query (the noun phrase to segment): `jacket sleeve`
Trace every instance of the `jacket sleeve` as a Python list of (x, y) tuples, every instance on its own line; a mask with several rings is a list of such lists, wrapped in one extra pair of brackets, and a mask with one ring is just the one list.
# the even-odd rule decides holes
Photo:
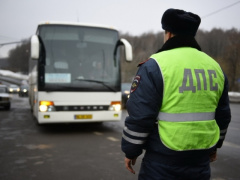
[(228, 87), (228, 80), (226, 75), (224, 73), (225, 78), (224, 89), (221, 97), (219, 101), (218, 106), (216, 110), (215, 117), (217, 123), (220, 129), (220, 138), (218, 142), (216, 147), (219, 148), (221, 148), (222, 145), (226, 135), (228, 126), (231, 120), (231, 113), (229, 104)]
[(144, 63), (140, 66), (135, 79), (138, 82), (133, 82), (131, 89), (131, 93), (127, 103), (127, 108), (129, 116), (125, 119), (125, 126), (123, 130), (122, 141), (122, 150), (125, 154), (127, 158), (132, 159), (137, 157), (141, 154), (144, 147), (149, 134), (153, 129), (157, 121), (157, 117), (159, 112), (160, 106), (161, 108), (163, 86), (162, 77), (159, 67), (155, 60), (151, 59)]

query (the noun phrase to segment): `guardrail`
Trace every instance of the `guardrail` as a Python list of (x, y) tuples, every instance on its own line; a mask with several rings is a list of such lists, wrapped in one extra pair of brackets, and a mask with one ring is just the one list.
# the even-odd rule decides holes
[(230, 92), (228, 93), (229, 97), (229, 101), (231, 102), (240, 103), (240, 92)]

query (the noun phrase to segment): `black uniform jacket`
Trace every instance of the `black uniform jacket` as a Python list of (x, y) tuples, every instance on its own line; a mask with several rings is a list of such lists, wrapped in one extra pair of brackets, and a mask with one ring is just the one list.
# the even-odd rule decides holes
[[(135, 78), (132, 84), (130, 97), (127, 103), (128, 116), (125, 121), (125, 125), (122, 138), (122, 150), (125, 154), (127, 158), (132, 159), (140, 156), (145, 148), (146, 151), (145, 158), (162, 163), (169, 164), (183, 164), (204, 162), (209, 161), (209, 154), (215, 149), (221, 147), (226, 134), (228, 125), (231, 119), (228, 94), (228, 83), (226, 75), (224, 89), (217, 108), (215, 118), (220, 128), (221, 134), (220, 140), (215, 147), (207, 150), (175, 151), (169, 149), (163, 145), (158, 134), (157, 117), (162, 104), (163, 92), (163, 81), (160, 69), (155, 60), (150, 59), (142, 63), (139, 64), (139, 68)], [(187, 37), (175, 36), (167, 41), (158, 52), (180, 47), (190, 47), (195, 48), (201, 51), (200, 47), (193, 37)]]

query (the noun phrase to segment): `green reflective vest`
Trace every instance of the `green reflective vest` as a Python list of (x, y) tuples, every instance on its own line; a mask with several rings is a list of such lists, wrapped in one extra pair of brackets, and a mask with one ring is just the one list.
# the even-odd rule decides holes
[(193, 48), (187, 47), (183, 47), (165, 51), (152, 55), (151, 58), (155, 59), (159, 66), (162, 74), (164, 87), (163, 90), (163, 99), (161, 108), (159, 114), (159, 122), (158, 120), (159, 133), (161, 140), (165, 146), (173, 150), (180, 151), (188, 150), (207, 149), (213, 147), (218, 142), (220, 134), (219, 128), (215, 120), (215, 111), (222, 93), (224, 86), (224, 76), (219, 64), (206, 54)]

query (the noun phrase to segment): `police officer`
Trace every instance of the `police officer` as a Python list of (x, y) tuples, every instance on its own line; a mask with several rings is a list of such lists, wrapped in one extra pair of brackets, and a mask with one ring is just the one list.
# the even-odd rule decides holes
[(194, 38), (200, 24), (201, 20), (199, 16), (190, 12), (176, 9), (169, 9), (163, 14), (161, 22), (162, 27), (165, 31), (164, 38), (164, 44), (160, 50), (146, 61), (139, 64), (139, 69), (132, 83), (130, 97), (127, 103), (128, 116), (125, 121), (122, 138), (122, 150), (125, 154), (125, 166), (131, 172), (136, 174), (132, 167), (135, 163), (138, 156), (145, 150), (144, 156), (139, 174), (139, 179), (150, 180), (159, 179), (205, 180), (210, 179), (210, 161), (216, 160), (216, 150), (222, 146), (231, 118), (228, 95), (228, 82), (226, 77), (218, 63), (203, 52)]

